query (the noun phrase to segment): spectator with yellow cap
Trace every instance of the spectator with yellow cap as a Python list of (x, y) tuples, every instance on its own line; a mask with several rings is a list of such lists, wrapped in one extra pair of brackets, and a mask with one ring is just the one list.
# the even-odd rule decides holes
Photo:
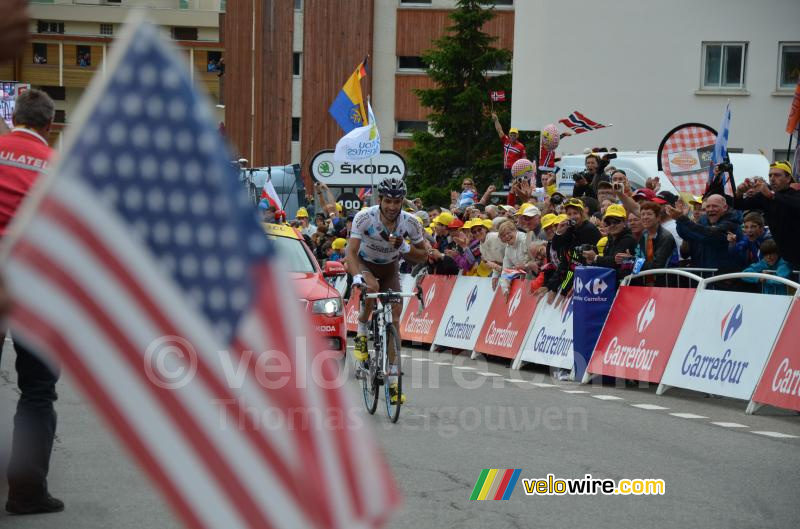
[[(661, 205), (654, 202), (647, 201), (640, 204), (640, 217), (644, 231), (636, 247), (635, 258), (645, 259), (640, 271), (652, 269), (665, 268), (669, 266), (676, 247), (676, 242), (672, 234), (661, 224)], [(657, 281), (648, 280), (653, 284), (660, 286), (666, 284), (658, 282), (666, 280), (664, 276), (659, 276)]]
[(599, 230), (592, 223), (588, 222), (583, 202), (579, 199), (571, 198), (563, 205), (568, 218), (559, 223), (552, 241), (552, 250), (557, 253), (559, 264), (559, 277), (563, 278), (560, 284), (548, 283), (549, 289), (553, 292), (557, 292), (565, 296), (571, 291), (575, 267), (585, 263), (583, 251), (596, 248), (596, 244), (601, 237)]
[(737, 187), (733, 206), (741, 210), (759, 210), (763, 211), (766, 222), (775, 241), (780, 249), (782, 257), (795, 269), (800, 269), (800, 239), (797, 235), (800, 224), (800, 192), (790, 187), (793, 182), (791, 164), (787, 161), (779, 161), (770, 165), (769, 172), (769, 186), (765, 180), (759, 178), (747, 179)]
[(296, 219), (299, 223), (299, 227), (298, 228), (304, 236), (311, 237), (317, 230), (316, 226), (310, 225), (309, 213), (305, 207), (300, 207), (297, 212)]
[(632, 272), (633, 256), (636, 250), (637, 243), (626, 223), (627, 213), (624, 207), (618, 204), (609, 205), (602, 219), (608, 230), (607, 241), (602, 256), (594, 249), (587, 249), (582, 252), (587, 264), (615, 269), (617, 273), (617, 278), (621, 279)]
[(546, 240), (541, 229), (541, 212), (538, 207), (529, 203), (527, 203), (520, 206), (516, 216), (517, 225), (519, 230), (526, 234), (526, 239), (529, 244), (535, 240)]
[(515, 128), (511, 128), (508, 135), (505, 134), (496, 113), (492, 112), (491, 116), (496, 130), (503, 146), (503, 186), (504, 190), (510, 189), (512, 178), (511, 173), (511, 169), (514, 163), (518, 160), (526, 157), (526, 150), (524, 144), (518, 141), (519, 135), (519, 131)]
[(331, 252), (328, 256), (328, 260), (333, 261), (340, 261), (344, 259), (345, 255), (345, 248), (348, 241), (344, 238), (335, 238), (331, 244)]
[(454, 238), (459, 247), (458, 254), (454, 258), (455, 262), (464, 273), (464, 275), (471, 276), (487, 277), (491, 275), (492, 269), (482, 260), (481, 245), (485, 240), (492, 223), (487, 219), (473, 219), (464, 224), (463, 228), (469, 231), (469, 237), (465, 235), (459, 235)]

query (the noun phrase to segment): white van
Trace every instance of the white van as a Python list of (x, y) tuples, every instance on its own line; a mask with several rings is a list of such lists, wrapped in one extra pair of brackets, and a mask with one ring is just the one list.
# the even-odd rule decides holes
[[(616, 168), (624, 170), (633, 189), (643, 188), (648, 177), (660, 176), (661, 190), (670, 191), (677, 194), (677, 190), (663, 172), (657, 169), (657, 151), (629, 151), (616, 153), (618, 157), (611, 160), (610, 164)], [(731, 153), (730, 157), (734, 170), (734, 176), (737, 184), (748, 178), (755, 176), (761, 176), (767, 179), (769, 164), (767, 158), (760, 154), (745, 154)], [(558, 164), (560, 168), (557, 178), (558, 191), (567, 196), (572, 195), (574, 184), (573, 175), (585, 169), (585, 154), (563, 156)]]

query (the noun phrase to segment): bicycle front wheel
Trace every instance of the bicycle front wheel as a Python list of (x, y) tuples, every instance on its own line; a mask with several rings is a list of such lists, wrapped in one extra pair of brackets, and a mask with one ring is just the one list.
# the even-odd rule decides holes
[(377, 408), (379, 386), (377, 376), (377, 370), (375, 362), (373, 358), (369, 358), (369, 366), (363, 374), (362, 383), (362, 390), (365, 406), (367, 410), (370, 414), (374, 414)]
[(403, 399), (402, 386), (402, 378), (401, 345), (400, 339), (396, 329), (393, 324), (389, 324), (386, 328), (386, 355), (391, 359), (394, 355), (394, 362), (389, 364), (389, 373), (385, 374), (385, 381), (384, 385), (387, 414), (392, 423), (396, 423), (399, 417)]

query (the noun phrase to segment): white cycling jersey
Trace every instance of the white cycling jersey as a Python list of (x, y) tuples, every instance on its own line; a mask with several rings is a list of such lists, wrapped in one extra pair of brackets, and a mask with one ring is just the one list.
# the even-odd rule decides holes
[[(351, 231), (351, 237), (361, 240), (359, 252), (359, 257), (365, 261), (377, 264), (386, 264), (396, 261), (401, 253), (389, 241), (390, 233), (381, 221), (379, 206), (377, 205), (357, 213), (353, 221)], [(397, 220), (396, 235), (409, 239), (412, 245), (423, 241), (423, 229), (421, 224), (412, 218), (412, 214), (401, 210)]]

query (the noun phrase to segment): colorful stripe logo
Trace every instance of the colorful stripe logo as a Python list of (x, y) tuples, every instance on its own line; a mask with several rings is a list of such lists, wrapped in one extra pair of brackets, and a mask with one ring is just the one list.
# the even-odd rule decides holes
[(521, 473), (521, 469), (483, 469), (470, 497), (470, 500), (509, 500)]

